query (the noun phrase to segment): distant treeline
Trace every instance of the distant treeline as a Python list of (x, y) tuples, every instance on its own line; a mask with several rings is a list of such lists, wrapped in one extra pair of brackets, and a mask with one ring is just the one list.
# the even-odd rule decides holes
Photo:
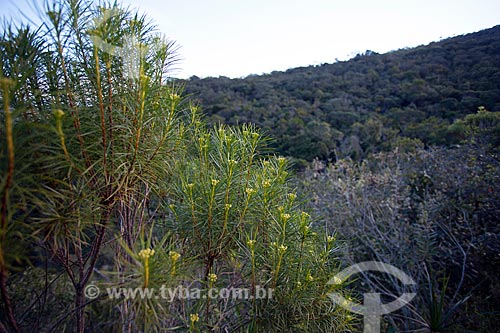
[(251, 122), (262, 128), (275, 140), (272, 144), (280, 154), (292, 157), (299, 161), (309, 161), (315, 158), (336, 160), (341, 157), (361, 158), (372, 152), (388, 150), (401, 145), (443, 145), (456, 144), (464, 133), (457, 135), (457, 126), (450, 126), (457, 120), (477, 111), (481, 106), (490, 111), (500, 111), (500, 25), (490, 29), (437, 42), (411, 49), (405, 49), (383, 54), (367, 51), (347, 61), (293, 69), (259, 76), (252, 75), (242, 79), (230, 79), (226, 77), (200, 79), (194, 76), (186, 81), (186, 92), (200, 101), (209, 122), (214, 123), (241, 124)]

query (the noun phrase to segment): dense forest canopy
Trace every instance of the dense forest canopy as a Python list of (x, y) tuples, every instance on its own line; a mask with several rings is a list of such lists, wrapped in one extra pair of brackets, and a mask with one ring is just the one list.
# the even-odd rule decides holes
[(448, 128), (454, 121), (476, 111), (483, 105), (488, 111), (500, 111), (500, 25), (487, 30), (448, 39), (411, 49), (404, 49), (384, 54), (367, 51), (348, 61), (291, 69), (259, 76), (253, 75), (239, 79), (230, 79), (226, 77), (200, 79), (194, 76), (186, 81), (186, 92), (199, 100), (209, 120), (213, 123), (239, 124), (251, 122), (266, 130), (276, 141), (274, 145), (282, 155), (309, 161), (315, 158), (334, 160), (346, 156), (358, 158), (375, 151), (387, 150), (406, 141), (404, 137), (426, 145), (457, 143), (456, 136), (450, 134)]

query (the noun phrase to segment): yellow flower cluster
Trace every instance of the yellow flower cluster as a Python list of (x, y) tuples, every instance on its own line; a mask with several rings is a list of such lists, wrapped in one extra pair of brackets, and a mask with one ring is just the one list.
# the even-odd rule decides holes
[(216, 282), (217, 280), (217, 275), (213, 273), (209, 273), (211, 274), (208, 274), (208, 280), (212, 283)]
[(170, 251), (169, 253), (169, 257), (170, 257), (172, 261), (176, 262), (181, 256), (178, 252), (174, 251)]
[(255, 194), (256, 190), (252, 188), (246, 188), (246, 190), (245, 190), (248, 196), (251, 196), (254, 192)]
[(340, 284), (344, 281), (342, 279), (337, 276), (334, 276), (333, 279), (333, 284)]
[(205, 149), (209, 148), (208, 147), (207, 140), (205, 137), (201, 137), (197, 140), (199, 140), (200, 148)]
[(139, 251), (138, 255), (140, 259), (146, 260), (153, 256), (155, 252), (155, 250), (153, 249), (144, 249), (140, 251)]
[(263, 181), (263, 186), (266, 187), (270, 187), (271, 183), (272, 182), (268, 179), (267, 179)]
[(64, 112), (60, 109), (58, 109), (53, 112), (53, 113), (56, 118), (60, 118), (64, 116)]
[(216, 187), (215, 186), (219, 183), (219, 180), (215, 179), (212, 179), (211, 182), (212, 186)]
[(247, 245), (251, 248), (253, 248), (256, 242), (254, 239), (250, 239), (247, 241)]
[(284, 245), (280, 245), (278, 249), (280, 250), (278, 251), (282, 253), (287, 252), (285, 251), (289, 248), (288, 247)]
[(190, 320), (193, 324), (194, 323), (199, 321), (199, 315), (195, 313), (194, 314), (190, 314)]
[(296, 199), (297, 195), (294, 193), (290, 193), (289, 192), (288, 197), (291, 201), (294, 201)]

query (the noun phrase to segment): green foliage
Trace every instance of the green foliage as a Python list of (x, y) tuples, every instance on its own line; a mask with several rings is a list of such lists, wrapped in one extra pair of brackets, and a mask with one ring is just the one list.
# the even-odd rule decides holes
[[(250, 291), (251, 299), (205, 299), (184, 301), (180, 309), (187, 308), (199, 318), (195, 326), (203, 331), (211, 330), (248, 331), (283, 331), (320, 332), (341, 331), (349, 326), (346, 313), (333, 305), (327, 294), (330, 290), (326, 284), (337, 269), (334, 241), (313, 231), (309, 214), (302, 212), (289, 183), (289, 173), (286, 159), (272, 156), (268, 157), (258, 152), (265, 150), (263, 136), (253, 127), (232, 128), (221, 125), (207, 130), (201, 122), (194, 122), (199, 125), (193, 128), (189, 135), (194, 140), (189, 144), (193, 152), (178, 160), (173, 182), (173, 195), (169, 200), (173, 219), (164, 226), (175, 234), (181, 247), (182, 258), (192, 258), (191, 279), (184, 279), (183, 283), (188, 285), (193, 281), (205, 290), (215, 287), (237, 286)], [(259, 289), (272, 290), (272, 298), (259, 299), (255, 292)]]
[[(443, 277), (439, 282), (432, 272), (427, 272), (427, 285), (428, 293), (426, 303), (426, 312), (423, 317), (424, 326), (428, 328), (432, 332), (444, 332), (449, 331), (449, 328), (453, 326), (453, 318), (460, 306), (470, 298), (469, 294), (454, 304), (448, 305), (448, 301), (447, 294), (451, 293), (448, 291), (449, 277)], [(439, 284), (442, 287), (439, 289)]]
[[(63, 326), (76, 313), (74, 325), (80, 333), (85, 327), (85, 302), (83, 291), (93, 273), (106, 237), (116, 229), (127, 244), (132, 244), (145, 224), (145, 204), (150, 202), (153, 195), (161, 192), (169, 162), (179, 148), (182, 137), (181, 123), (183, 106), (176, 86), (165, 83), (166, 69), (173, 60), (174, 44), (152, 34), (152, 27), (144, 18), (116, 6), (98, 7), (83, 1), (46, 3), (43, 26), (34, 31), (26, 27), (7, 27), (0, 41), (2, 74), (15, 80), (2, 94), (2, 103), (13, 110), (12, 133), (8, 129), (0, 136), (10, 138), (14, 144), (15, 168), (11, 168), (11, 146), (2, 142), (0, 154), (2, 170), (2, 183), (11, 178), (13, 183), (3, 192), (7, 200), (1, 204), (10, 222), (2, 224), (2, 249), (15, 249), (9, 245), (17, 243), (24, 252), (2, 251), (2, 275), (15, 264), (14, 259), (37, 261), (42, 249), (67, 276), (74, 289), (74, 309), (58, 322)], [(137, 60), (135, 76), (131, 78), (126, 58), (114, 56), (92, 43), (94, 37), (113, 45), (124, 45), (127, 34), (133, 32), (142, 44), (150, 45)], [(12, 308), (3, 292), (2, 298), (7, 314)], [(8, 324), (15, 331), (15, 323), (9, 313)], [(26, 327), (33, 324), (26, 320), (22, 325)], [(5, 121), (9, 123), (9, 113), (5, 112)], [(117, 263), (122, 254), (116, 253)]]
[[(2, 222), (0, 230), (1, 298), (0, 331), (34, 328), (38, 331), (56, 331), (72, 327), (77, 331), (159, 331), (173, 330), (213, 332), (238, 331), (326, 332), (347, 330), (351, 326), (346, 313), (334, 305), (327, 295), (331, 290), (326, 283), (338, 269), (335, 240), (313, 230), (309, 215), (302, 211), (291, 186), (288, 160), (270, 155), (264, 136), (253, 126), (231, 127), (221, 125), (209, 130), (198, 114), (198, 108), (182, 97), (182, 87), (168, 77), (168, 71), (175, 58), (175, 45), (154, 33), (154, 27), (145, 18), (115, 4), (67, 0), (44, 4), (44, 25), (38, 29), (7, 26), (0, 40), (2, 73), (2, 120), (7, 125), (1, 129), (0, 166), (2, 170)], [(269, 298), (231, 299), (187, 298), (171, 300), (155, 297), (109, 298), (113, 288), (135, 288), (142, 293), (152, 288), (175, 288), (180, 285), (186, 288), (195, 286), (206, 292), (215, 287), (246, 287), (254, 297), (260, 288), (273, 291)], [(57, 317), (45, 316), (53, 303), (45, 301), (27, 304), (22, 290), (15, 286), (30, 271), (37, 280), (40, 270), (46, 272), (41, 299), (53, 294), (71, 309)], [(101, 297), (94, 300), (85, 299), (85, 293), (91, 282), (101, 288)], [(317, 136), (319, 150), (339, 134), (332, 131), (327, 141)], [(325, 122), (311, 122), (315, 132), (329, 128)]]
[(476, 114), (470, 114), (463, 118), (456, 121), (448, 127), (449, 136), (450, 134), (456, 142), (471, 142), (497, 151), (500, 146), (500, 112), (488, 112), (485, 107), (481, 106)]

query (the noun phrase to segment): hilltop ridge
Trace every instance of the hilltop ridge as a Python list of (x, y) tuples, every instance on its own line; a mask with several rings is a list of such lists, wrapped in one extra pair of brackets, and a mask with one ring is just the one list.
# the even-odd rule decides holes
[(456, 120), (476, 111), (481, 105), (490, 111), (500, 111), (500, 25), (492, 28), (431, 43), (427, 45), (380, 54), (370, 51), (358, 55), (350, 60), (316, 66), (301, 67), (263, 75), (253, 75), (240, 79), (230, 79), (225, 77), (200, 79), (195, 76), (186, 81), (186, 92), (199, 100), (209, 121), (215, 123), (238, 124), (252, 122), (264, 129), (276, 140), (273, 144), (280, 154), (302, 160), (325, 159), (348, 156), (359, 157), (371, 152), (387, 149), (403, 138), (415, 140), (426, 145), (453, 144), (445, 129)]

